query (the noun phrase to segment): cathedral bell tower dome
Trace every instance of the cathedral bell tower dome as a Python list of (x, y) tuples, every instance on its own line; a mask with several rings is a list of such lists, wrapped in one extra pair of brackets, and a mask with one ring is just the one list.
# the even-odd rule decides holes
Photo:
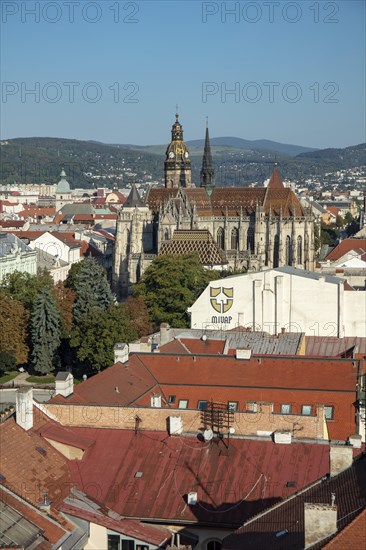
[(183, 128), (179, 121), (179, 116), (176, 112), (176, 120), (172, 126), (171, 134), (172, 134), (171, 142), (168, 146), (166, 152), (166, 158), (164, 166), (165, 170), (165, 188), (185, 187), (187, 188), (191, 187), (191, 165), (188, 148), (183, 141)]

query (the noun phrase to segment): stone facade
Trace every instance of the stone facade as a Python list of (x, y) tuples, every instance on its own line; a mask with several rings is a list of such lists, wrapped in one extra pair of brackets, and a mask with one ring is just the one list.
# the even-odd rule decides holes
[(225, 256), (228, 269), (254, 271), (288, 265), (309, 270), (314, 270), (314, 215), (309, 208), (304, 207), (291, 189), (284, 187), (276, 165), (267, 188), (215, 188), (211, 157), (207, 132), (203, 166), (201, 173), (201, 187), (192, 188), (189, 152), (183, 141), (182, 128), (177, 118), (172, 130), (172, 141), (167, 148), (165, 166), (165, 188), (153, 188), (148, 191), (144, 204), (138, 195), (137, 190), (133, 189), (135, 200), (128, 199), (119, 214), (117, 225), (116, 247), (113, 274), (114, 291), (121, 296), (128, 294), (130, 284), (137, 282), (144, 271), (152, 262), (155, 256), (161, 252), (161, 244), (172, 239), (175, 230), (208, 230)]

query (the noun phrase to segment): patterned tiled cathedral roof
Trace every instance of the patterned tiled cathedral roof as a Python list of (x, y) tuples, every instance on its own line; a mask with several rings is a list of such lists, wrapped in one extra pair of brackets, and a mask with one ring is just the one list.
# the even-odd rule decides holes
[(217, 245), (213, 239), (211, 233), (207, 230), (175, 230), (172, 239), (162, 243), (160, 254), (163, 255), (170, 254), (175, 255), (197, 253), (202, 264), (210, 266), (228, 264), (224, 253)]

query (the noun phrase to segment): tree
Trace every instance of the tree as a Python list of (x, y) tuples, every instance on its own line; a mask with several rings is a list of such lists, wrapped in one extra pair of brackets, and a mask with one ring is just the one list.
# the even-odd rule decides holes
[(142, 296), (129, 296), (124, 305), (132, 326), (136, 331), (139, 338), (143, 336), (149, 335), (153, 330), (149, 316), (148, 308), (147, 307)]
[(102, 311), (106, 310), (114, 301), (114, 296), (107, 280), (105, 270), (91, 258), (87, 258), (82, 262), (77, 274), (76, 274), (72, 284), (76, 293), (76, 297), (73, 308), (74, 322), (76, 325), (81, 321), (83, 317), (89, 315), (94, 308), (98, 308)]
[(74, 325), (71, 341), (71, 345), (76, 348), (76, 354), (77, 358), (80, 362), (79, 369), (82, 372), (89, 372), (92, 370), (100, 370), (112, 365), (114, 361), (114, 347), (116, 343), (121, 342), (127, 343), (137, 338), (137, 332), (133, 327), (125, 304), (111, 304), (107, 310), (102, 310), (96, 307), (91, 310), (88, 315), (85, 315), (78, 324)]
[(199, 258), (195, 253), (187, 255), (168, 255), (158, 256), (146, 270), (140, 282), (134, 288), (134, 295), (143, 297), (155, 327), (159, 326), (161, 322), (167, 322), (175, 327), (189, 327), (189, 319), (186, 309), (192, 305), (211, 280), (217, 279), (218, 275), (215, 271), (205, 270), (201, 264)]
[(31, 317), (31, 327), (32, 353), (31, 357), (32, 365), (35, 371), (43, 374), (48, 373), (54, 369), (59, 363), (58, 348), (60, 344), (60, 338), (61, 328), (60, 315), (55, 302), (54, 294), (49, 288), (45, 287), (40, 292), (34, 304), (33, 311)]
[(53, 280), (47, 270), (45, 270), (36, 275), (32, 275), (26, 272), (20, 272), (16, 271), (10, 274), (7, 274), (0, 283), (0, 289), (3, 290), (17, 301), (22, 303), (28, 310), (32, 309), (40, 290), (46, 287), (50, 289), (53, 288)]
[[(29, 317), (29, 313), (21, 303), (14, 299), (5, 292), (0, 289), (0, 350), (5, 353), (9, 353), (13, 357), (15, 364), (23, 364), (27, 362), (28, 358), (29, 348), (27, 342), (27, 332)], [(3, 359), (5, 362), (5, 355)]]
[(64, 339), (70, 337), (73, 321), (73, 307), (75, 300), (76, 292), (70, 288), (66, 287), (63, 282), (60, 281), (55, 285), (53, 289), (56, 301), (56, 304), (60, 313), (61, 325), (61, 337)]
[(16, 362), (14, 354), (10, 352), (6, 351), (0, 349), (0, 374), (5, 373), (3, 372), (14, 370), (16, 366)]

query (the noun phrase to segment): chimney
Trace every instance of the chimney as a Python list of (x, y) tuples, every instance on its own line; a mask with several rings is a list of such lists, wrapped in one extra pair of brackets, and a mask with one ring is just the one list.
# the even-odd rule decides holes
[(24, 388), (19, 388), (16, 394), (16, 420), (17, 424), (25, 430), (30, 430), (33, 426), (33, 387), (22, 387)]
[(62, 395), (63, 397), (67, 397), (73, 393), (73, 388), (74, 384), (73, 380), (73, 375), (69, 372), (59, 372), (56, 377), (55, 382), (55, 389), (56, 395)]
[(160, 345), (163, 345), (170, 341), (170, 325), (167, 323), (161, 323), (160, 328)]
[(337, 507), (334, 503), (333, 492), (331, 496), (332, 500), (332, 504), (308, 503), (304, 502), (304, 525), (305, 549), (312, 546), (337, 532)]
[(331, 444), (330, 449), (330, 476), (333, 477), (337, 475), (343, 471), (351, 466), (353, 461), (353, 445), (345, 445)]
[(237, 348), (236, 351), (236, 359), (241, 360), (249, 360), (251, 357), (251, 349), (249, 348)]
[(124, 363), (128, 362), (129, 358), (129, 346), (125, 343), (117, 343), (114, 348), (114, 359), (115, 363)]
[(39, 509), (40, 507), (40, 510), (48, 514), (52, 513), (51, 512), (51, 502), (48, 497), (48, 492), (44, 492), (43, 498), (40, 502)]
[(286, 332), (286, 328), (285, 327), (281, 327), (281, 334), (285, 334)]

